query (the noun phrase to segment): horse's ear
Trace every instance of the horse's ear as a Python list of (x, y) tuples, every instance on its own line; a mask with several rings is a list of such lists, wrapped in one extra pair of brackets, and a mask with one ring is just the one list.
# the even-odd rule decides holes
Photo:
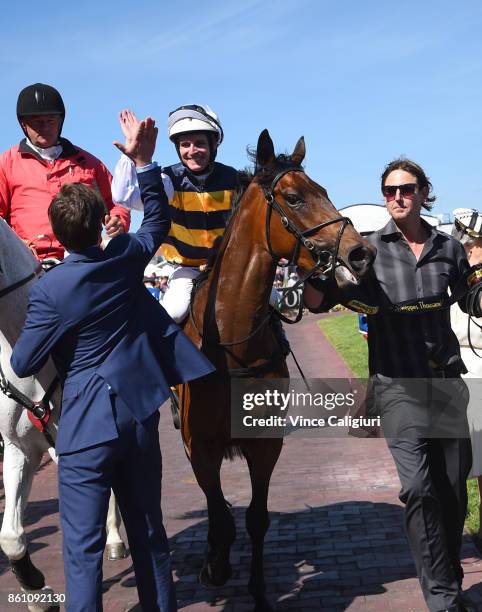
[(267, 129), (264, 129), (261, 133), (258, 139), (256, 155), (256, 163), (257, 167), (264, 167), (268, 165), (273, 162), (275, 158), (274, 147), (272, 140)]
[(304, 159), (306, 152), (304, 137), (302, 135), (298, 141), (295, 146), (295, 147), (291, 156), (292, 161), (298, 165), (301, 165)]

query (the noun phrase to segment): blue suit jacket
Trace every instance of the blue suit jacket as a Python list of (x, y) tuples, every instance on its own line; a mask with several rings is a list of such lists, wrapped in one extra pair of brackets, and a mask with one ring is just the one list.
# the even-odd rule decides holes
[(122, 235), (112, 239), (104, 251), (96, 246), (72, 254), (32, 286), (25, 325), (12, 353), (11, 363), (15, 372), (22, 377), (37, 373), (51, 354), (64, 384), (61, 417), (56, 445), (57, 453), (72, 452), (116, 438), (118, 434), (113, 409), (113, 396), (119, 396), (139, 423), (149, 417), (169, 395), (169, 386), (205, 375), (213, 371), (212, 365), (194, 346), (143, 286), (144, 269), (170, 229), (169, 210), (159, 168), (138, 175), (144, 205), (144, 218), (138, 233)]

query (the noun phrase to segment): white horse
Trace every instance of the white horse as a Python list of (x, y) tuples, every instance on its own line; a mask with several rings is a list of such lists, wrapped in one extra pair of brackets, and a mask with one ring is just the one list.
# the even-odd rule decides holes
[[(3, 473), (5, 496), (5, 509), (0, 534), (0, 545), (7, 557), (21, 587), (27, 591), (50, 590), (45, 585), (44, 576), (33, 564), (28, 553), (23, 521), (34, 475), (46, 450), (56, 462), (55, 451), (49, 443), (46, 436), (30, 421), (27, 410), (15, 398), (9, 397), (0, 390), (0, 433), (4, 441)], [(10, 362), (12, 348), (18, 338), (26, 316), (29, 287), (42, 272), (34, 256), (3, 219), (0, 219), (0, 384), (6, 381), (30, 400), (37, 403), (44, 398), (50, 386), (54, 390), (48, 402), (52, 411), (47, 426), (48, 433), (55, 441), (61, 401), (61, 385), (52, 381), (57, 381), (57, 373), (50, 359), (36, 377), (19, 379), (11, 369)], [(110, 560), (125, 557), (125, 547), (119, 534), (120, 516), (112, 494), (107, 522), (107, 551)], [(37, 606), (29, 606), (30, 610), (47, 609)]]

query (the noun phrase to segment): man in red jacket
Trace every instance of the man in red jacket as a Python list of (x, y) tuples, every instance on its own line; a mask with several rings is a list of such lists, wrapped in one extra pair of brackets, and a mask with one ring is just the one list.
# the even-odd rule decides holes
[(0, 155), (0, 214), (26, 243), (35, 249), (39, 259), (51, 258), (64, 259), (64, 249), (53, 234), (47, 212), (52, 199), (65, 183), (78, 182), (98, 189), (106, 205), (105, 228), (108, 237), (114, 237), (129, 230), (130, 214), (126, 209), (113, 203), (110, 190), (111, 175), (105, 166), (95, 157), (60, 136), (65, 116), (65, 107), (60, 93), (53, 87), (40, 83), (36, 83), (25, 88), (20, 92), (17, 103), (17, 117), (25, 136), (21, 142)]

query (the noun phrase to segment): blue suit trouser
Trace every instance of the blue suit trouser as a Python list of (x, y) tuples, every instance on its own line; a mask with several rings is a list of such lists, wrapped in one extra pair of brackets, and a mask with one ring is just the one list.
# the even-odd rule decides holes
[(106, 522), (111, 486), (114, 491), (126, 529), (130, 550), (135, 572), (140, 604), (144, 612), (171, 612), (177, 609), (166, 533), (162, 523), (161, 500), (161, 478), (162, 464), (158, 434), (159, 412), (153, 415), (142, 424), (136, 423), (123, 403), (117, 398), (112, 404), (119, 435), (117, 439), (76, 452), (59, 456), (59, 491), (60, 513), (63, 536), (64, 567), (66, 583), (66, 609), (70, 612), (93, 612), (102, 610), (102, 566), (106, 537)]

